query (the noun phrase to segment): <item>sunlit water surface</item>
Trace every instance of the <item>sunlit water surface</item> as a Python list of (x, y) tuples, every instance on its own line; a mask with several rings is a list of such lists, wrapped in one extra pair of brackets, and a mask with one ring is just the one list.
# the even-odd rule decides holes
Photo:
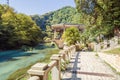
[(55, 49), (54, 48), (50, 48), (43, 46), (42, 46), (44, 49), (37, 48), (32, 51), (25, 52), (20, 50), (16, 50), (6, 51), (1, 51), (0, 54), (0, 80), (6, 80), (10, 74), (11, 74), (17, 70), (21, 68), (23, 68), (30, 65), (30, 64), (34, 63), (39, 60), (45, 57), (45, 56), (51, 49)]

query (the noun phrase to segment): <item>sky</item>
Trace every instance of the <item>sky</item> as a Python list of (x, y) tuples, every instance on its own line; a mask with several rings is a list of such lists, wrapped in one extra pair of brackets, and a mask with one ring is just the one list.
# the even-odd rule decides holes
[[(66, 6), (70, 6), (75, 7), (75, 5), (74, 0), (9, 0), (9, 5), (13, 8), (19, 13), (23, 13), (29, 15), (33, 15), (37, 14), (41, 15), (48, 12), (57, 10), (61, 8)], [(7, 4), (7, 0), (0, 0), (0, 4)]]

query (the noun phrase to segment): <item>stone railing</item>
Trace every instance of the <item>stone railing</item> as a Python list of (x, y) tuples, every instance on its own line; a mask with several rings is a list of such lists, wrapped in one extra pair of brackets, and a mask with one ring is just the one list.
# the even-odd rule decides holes
[[(116, 37), (112, 38), (113, 39), (106, 41), (108, 40), (105, 40), (102, 42), (98, 44), (96, 43), (94, 43), (94, 51), (102, 51), (100, 50), (105, 49), (109, 47), (112, 48), (116, 46), (117, 44), (118, 46), (118, 39), (119, 41), (118, 37)], [(108, 47), (108, 45), (109, 45), (109, 46)]]
[(51, 59), (50, 63), (46, 64), (48, 63), (37, 63), (31, 67), (32, 68), (28, 70), (28, 75), (29, 73), (30, 77), (28, 80), (49, 80), (49, 78), (52, 80), (61, 80), (61, 69), (65, 70), (67, 64), (70, 60), (72, 56), (72, 54), (75, 54), (76, 50), (76, 49), (75, 45), (68, 47), (67, 49), (63, 50), (60, 51), (59, 54), (55, 54), (51, 56), (50, 61)]

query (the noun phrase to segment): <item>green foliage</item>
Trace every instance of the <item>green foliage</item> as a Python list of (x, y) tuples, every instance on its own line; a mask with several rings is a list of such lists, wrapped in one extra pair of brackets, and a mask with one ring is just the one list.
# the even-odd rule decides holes
[(47, 37), (44, 37), (44, 41), (47, 42), (51, 42), (51, 39)]
[(112, 36), (114, 33), (113, 34), (113, 29), (116, 27), (120, 29), (119, 26), (120, 28), (120, 5), (119, 7), (120, 1), (118, 0), (111, 0), (113, 1), (109, 0), (74, 0), (76, 4), (76, 7), (80, 14), (81, 13), (83, 17), (83, 23), (87, 25), (88, 27), (89, 25), (88, 29), (92, 30), (90, 32), (91, 35), (99, 36), (98, 35), (102, 34), (108, 36), (108, 35)]
[(48, 74), (48, 80), (52, 80), (52, 75), (50, 71)]
[(37, 44), (42, 41), (43, 35), (42, 37), (42, 33), (39, 27), (37, 27), (35, 23), (31, 18), (31, 17), (28, 16), (24, 14), (19, 14), (15, 12), (14, 11), (13, 9), (5, 5), (0, 5), (0, 16), (1, 14), (0, 19), (0, 42), (1, 46), (0, 44), (0, 49), (8, 49), (19, 48), (23, 45), (25, 45), (32, 46)]
[(78, 29), (79, 28), (73, 27), (69, 27), (71, 28), (67, 28), (64, 32), (62, 38), (70, 45), (74, 44), (80, 41), (80, 33)]
[(53, 39), (53, 34), (52, 30), (50, 26), (46, 26), (46, 31), (45, 32), (47, 37), (51, 39)]
[(108, 51), (105, 51), (105, 53), (112, 54), (116, 54), (120, 55), (120, 48), (116, 48)]
[(32, 51), (33, 49), (33, 47), (28, 47), (30, 46), (23, 45), (21, 48), (22, 51)]
[[(54, 24), (65, 23), (75, 24), (79, 24), (83, 23), (82, 14), (78, 13), (75, 8), (69, 6), (65, 6), (67, 7), (64, 7), (58, 10), (44, 14), (45, 15), (32, 15), (31, 18), (36, 22), (37, 26), (39, 26), (44, 32), (46, 37), (50, 39), (54, 38), (53, 37), (53, 35), (52, 30), (50, 26)], [(47, 39), (45, 38), (44, 38), (45, 40)]]
[(54, 24), (65, 23), (70, 23), (77, 24), (81, 23), (82, 20), (80, 20), (81, 18), (81, 14), (78, 13), (75, 8), (69, 6), (65, 6), (67, 7), (64, 7), (56, 11), (50, 12), (43, 15), (38, 16), (40, 15), (33, 15), (31, 16), (32, 18), (36, 23), (39, 27), (41, 27), (42, 30), (46, 30), (46, 28)]
[(85, 45), (83, 44), (76, 44), (76, 51), (82, 51), (85, 47)]

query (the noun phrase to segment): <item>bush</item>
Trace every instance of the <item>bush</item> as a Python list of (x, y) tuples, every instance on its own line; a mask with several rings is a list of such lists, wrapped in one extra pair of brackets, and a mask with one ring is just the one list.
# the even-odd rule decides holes
[(67, 42), (68, 45), (73, 45), (80, 41), (80, 30), (79, 32), (78, 28), (74, 27), (70, 27), (68, 28), (67, 28), (64, 32), (62, 36), (62, 40), (63, 38), (65, 42)]
[(83, 50), (85, 46), (82, 44), (76, 44), (76, 51), (82, 51)]
[(32, 47), (25, 45), (24, 44), (21, 48), (22, 51), (32, 51), (34, 49)]
[(120, 44), (120, 38), (118, 41), (118, 44)]
[(45, 37), (44, 40), (44, 42), (51, 42), (51, 39), (47, 37)]
[(93, 51), (94, 49), (94, 44), (92, 43), (88, 43), (88, 50)]

